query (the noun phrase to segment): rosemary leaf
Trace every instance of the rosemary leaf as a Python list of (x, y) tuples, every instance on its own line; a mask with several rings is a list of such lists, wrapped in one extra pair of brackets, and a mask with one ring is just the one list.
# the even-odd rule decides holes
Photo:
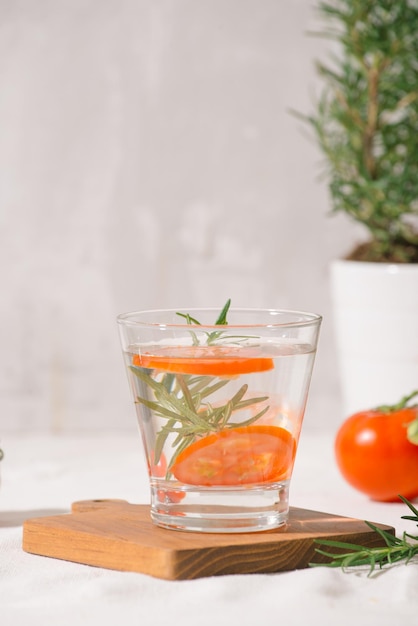
[(247, 391), (249, 386), (245, 383), (231, 399), (230, 401), (232, 405), (232, 406), (236, 406)]
[[(186, 319), (188, 325), (194, 324), (197, 325), (201, 325), (199, 321), (192, 317), (188, 314), (184, 314), (177, 311), (177, 315)], [(189, 331), (192, 338), (192, 344), (195, 346), (201, 345), (200, 344), (197, 334), (193, 331)]]
[(233, 405), (232, 400), (231, 400), (224, 405), (223, 410), (221, 414), (221, 418), (218, 424), (220, 430), (224, 429), (230, 418), (232, 414), (233, 409)]
[(176, 419), (170, 419), (166, 424), (159, 432), (156, 437), (155, 447), (154, 454), (154, 461), (156, 465), (159, 461), (167, 438), (174, 428), (177, 421)]
[(231, 424), (230, 427), (238, 427), (236, 426), (244, 427), (248, 426), (260, 419), (269, 409), (271, 407), (267, 406), (262, 410), (258, 413), (250, 418), (237, 424)]
[(231, 303), (231, 299), (228, 299), (215, 323), (215, 325), (227, 325), (227, 314), (229, 310)]
[(185, 437), (182, 442), (177, 445), (168, 465), (168, 473), (170, 472), (179, 454), (191, 444), (195, 439), (194, 437), (188, 437), (190, 438)]
[(200, 322), (188, 314), (184, 314), (180, 312), (175, 313), (179, 316), (184, 318), (187, 322), (187, 324), (190, 324), (201, 325)]
[(240, 409), (268, 400), (268, 396), (264, 396), (262, 397), (250, 398), (250, 399), (239, 402), (239, 403), (236, 408)]
[(179, 375), (177, 375), (177, 379), (185, 400), (189, 409), (194, 413), (196, 413), (196, 409), (193, 400), (192, 395), (189, 389), (184, 380), (183, 376)]
[(365, 523), (373, 530), (381, 536), (384, 540), (387, 546), (403, 545), (402, 544), (402, 540), (382, 529), (371, 523), (366, 521)]
[(230, 382), (229, 379), (223, 379), (218, 382), (212, 385), (208, 385), (206, 388), (201, 391), (201, 396), (202, 398), (206, 398), (207, 396), (211, 395), (223, 387)]
[[(226, 341), (230, 343), (239, 345), (243, 341), (250, 339), (259, 339), (259, 336), (251, 335), (230, 335), (225, 332), (227, 331), (214, 331), (213, 335), (218, 334), (217, 340)], [(215, 339), (213, 339), (209, 345), (213, 345)], [(258, 344), (252, 344), (252, 347), (254, 347)]]
[(415, 515), (411, 516), (402, 516), (401, 519), (411, 520), (414, 521), (418, 522), (418, 510), (408, 499), (401, 495), (399, 495), (399, 497), (409, 508), (413, 513)]
[(182, 416), (175, 412), (168, 409), (164, 407), (160, 404), (156, 402), (150, 401), (139, 396), (137, 398), (137, 402), (142, 404), (153, 411), (157, 414), (161, 416), (175, 418), (176, 420), (181, 418)]

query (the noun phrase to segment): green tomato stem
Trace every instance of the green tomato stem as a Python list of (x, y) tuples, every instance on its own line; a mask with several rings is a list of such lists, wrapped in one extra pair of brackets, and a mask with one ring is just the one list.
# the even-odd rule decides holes
[(376, 410), (385, 413), (390, 413), (404, 409), (407, 406), (408, 402), (418, 395), (418, 389), (408, 395), (403, 397), (397, 404), (393, 405), (383, 405), (376, 407)]
[[(387, 414), (389, 414), (406, 408), (409, 402), (418, 395), (418, 390), (414, 390), (413, 392), (408, 395), (403, 397), (400, 402), (394, 405), (383, 405), (376, 408), (377, 411)], [(418, 405), (412, 405), (417, 407), (416, 413), (417, 413), (416, 418), (407, 424), (407, 438), (409, 442), (415, 445), (418, 445)]]

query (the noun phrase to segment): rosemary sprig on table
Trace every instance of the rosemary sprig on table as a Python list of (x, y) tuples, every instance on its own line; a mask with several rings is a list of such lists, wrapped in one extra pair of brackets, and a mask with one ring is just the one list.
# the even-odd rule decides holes
[[(340, 567), (344, 570), (351, 567), (368, 565), (369, 569), (368, 576), (371, 576), (377, 567), (380, 569), (404, 561), (406, 565), (418, 552), (418, 535), (414, 535), (404, 532), (401, 538), (395, 536), (371, 523), (366, 521), (365, 523), (384, 540), (384, 545), (380, 547), (367, 547), (351, 543), (328, 540), (316, 540), (315, 543), (324, 547), (335, 548), (340, 552), (333, 552), (319, 548), (315, 552), (331, 559), (328, 563), (310, 563), (311, 567), (325, 566), (330, 567)], [(400, 518), (418, 522), (418, 511), (408, 499), (400, 495), (400, 499), (407, 505), (413, 514), (403, 516)]]
[(156, 380), (140, 368), (131, 365), (131, 372), (152, 389), (155, 400), (151, 400), (137, 395), (137, 402), (151, 410), (157, 416), (167, 420), (157, 434), (154, 455), (154, 463), (158, 462), (167, 439), (170, 434), (177, 435), (171, 445), (175, 450), (168, 467), (170, 469), (179, 453), (199, 437), (228, 428), (247, 426), (260, 418), (269, 409), (268, 405), (245, 421), (237, 423), (230, 420), (234, 412), (247, 408), (267, 400), (268, 396), (244, 399), (249, 385), (244, 385), (225, 403), (219, 406), (213, 406), (204, 400), (229, 383), (230, 379), (221, 379), (217, 380), (210, 376), (197, 376), (167, 373), (163, 374), (160, 381)]

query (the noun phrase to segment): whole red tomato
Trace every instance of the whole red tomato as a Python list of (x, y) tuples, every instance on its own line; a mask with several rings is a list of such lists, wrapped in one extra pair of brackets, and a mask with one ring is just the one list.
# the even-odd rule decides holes
[(338, 467), (346, 481), (352, 486), (377, 501), (399, 501), (398, 495), (401, 495), (410, 500), (418, 496), (418, 443), (416, 436), (418, 421), (418, 406), (406, 406), (408, 401), (418, 394), (417, 390), (406, 397), (397, 405), (358, 412), (347, 419), (338, 430), (335, 442), (335, 453)]

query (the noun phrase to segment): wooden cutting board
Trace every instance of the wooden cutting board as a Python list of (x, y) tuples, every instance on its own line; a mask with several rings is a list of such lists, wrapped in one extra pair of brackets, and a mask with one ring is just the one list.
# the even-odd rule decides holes
[[(325, 558), (315, 552), (314, 539), (335, 539), (371, 547), (383, 544), (382, 539), (361, 520), (291, 507), (288, 524), (285, 528), (257, 533), (219, 534), (186, 532), (159, 528), (151, 522), (148, 505), (131, 504), (123, 500), (93, 500), (74, 503), (70, 514), (36, 518), (25, 521), (23, 528), (23, 548), (26, 552), (114, 570), (137, 572), (168, 580), (192, 579), (217, 575), (277, 572), (305, 568), (312, 562), (324, 562)], [(394, 535), (393, 527), (375, 524)]]

